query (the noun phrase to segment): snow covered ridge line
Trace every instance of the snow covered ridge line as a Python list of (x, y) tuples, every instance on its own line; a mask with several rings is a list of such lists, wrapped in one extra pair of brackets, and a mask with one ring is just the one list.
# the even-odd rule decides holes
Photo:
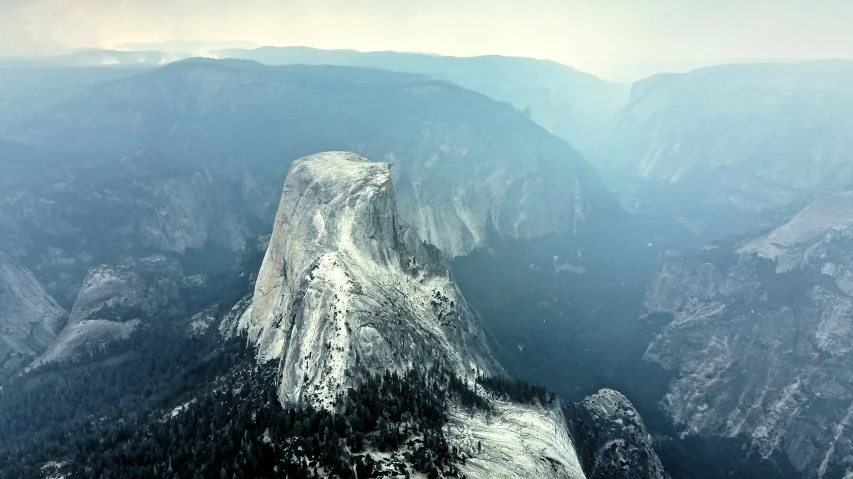
[[(473, 385), (477, 372), (493, 377), (505, 374), (488, 347), (477, 313), (466, 303), (439, 251), (424, 244), (413, 229), (399, 225), (389, 165), (371, 162), (353, 153), (335, 152), (314, 155), (296, 161), (288, 174), (270, 242), (258, 277), (251, 305), (245, 305), (244, 313), (231, 315), (256, 347), (259, 362), (280, 361), (279, 396), (282, 403), (306, 404), (332, 410), (338, 397), (360, 384), (366, 374), (383, 373), (387, 370), (403, 374), (414, 368), (441, 367)], [(584, 477), (560, 409), (491, 401), (497, 413), (488, 417), (451, 410), (451, 422), (446, 432), (449, 442), (461, 447), (483, 442), (483, 460), (471, 460), (460, 468), (469, 477), (544, 477), (580, 479)]]

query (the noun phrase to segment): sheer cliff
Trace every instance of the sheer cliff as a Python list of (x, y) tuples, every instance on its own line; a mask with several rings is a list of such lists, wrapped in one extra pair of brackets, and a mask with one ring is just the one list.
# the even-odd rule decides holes
[(4, 251), (0, 250), (0, 379), (32, 360), (35, 356), (44, 352), (52, 343), (67, 314), (45, 290), (33, 274)]
[(595, 394), (567, 407), (570, 422), (580, 449), (588, 479), (633, 479), (637, 478), (652, 479), (670, 479), (669, 474), (665, 470), (654, 449), (652, 440), (640, 415), (629, 400), (622, 394), (611, 389), (603, 389)]
[(778, 226), (755, 236), (722, 242), (689, 253), (668, 253), (661, 258), (656, 276), (646, 295), (646, 314), (663, 313), (671, 315), (671, 321), (648, 347), (645, 357), (677, 373), (663, 401), (664, 407), (686, 434), (706, 434), (745, 438), (767, 459), (780, 452), (808, 477), (831, 477), (850, 468), (853, 457), (853, 431), (848, 426), (851, 416), (851, 366), (853, 362), (853, 291), (850, 280), (853, 194), (846, 192), (818, 199)]
[(140, 148), (151, 148), (170, 158), (217, 177), (231, 179), (226, 191), (234, 191), (240, 202), (265, 222), (273, 219), (281, 184), (292, 160), (319, 151), (337, 149), (353, 151), (391, 164), (401, 218), (418, 229), (423, 238), (451, 256), (463, 255), (497, 237), (525, 239), (555, 233), (582, 231), (589, 220), (615, 206), (615, 201), (601, 183), (594, 168), (567, 143), (555, 137), (514, 108), (452, 84), (415, 75), (368, 69), (324, 66), (298, 66), (272, 67), (245, 61), (195, 60), (174, 63), (158, 70), (103, 84), (52, 105), (35, 109), (8, 129), (0, 128), (0, 135), (29, 143), (52, 144), (97, 151), (113, 157)]
[(420, 241), (415, 230), (401, 225), (396, 217), (396, 203), (389, 165), (371, 162), (353, 153), (331, 152), (296, 160), (287, 177), (275, 226), (257, 282), (251, 306), (240, 317), (238, 326), (257, 347), (260, 362), (279, 361), (279, 394), (281, 401), (334, 409), (341, 395), (358, 386), (371, 374), (389, 370), (402, 375), (413, 369), (441, 367), (473, 386), (477, 396), (491, 405), (488, 414), (449, 404), (445, 438), (468, 459), (458, 467), (469, 477), (527, 477), (584, 478), (562, 413), (556, 404), (520, 404), (495, 397), (476, 385), (476, 376), (503, 377), (503, 371), (493, 358), (476, 314), (466, 303), (437, 251)]
[(621, 178), (615, 183), (625, 199), (635, 208), (664, 211), (718, 232), (737, 233), (757, 212), (784, 206), (790, 202), (850, 188), (853, 143), (848, 133), (853, 125), (849, 112), (853, 104), (853, 61), (839, 60), (783, 64), (771, 63), (715, 66), (681, 74), (659, 74), (633, 84), (630, 101), (620, 114), (619, 127), (613, 137), (611, 155), (600, 167)]

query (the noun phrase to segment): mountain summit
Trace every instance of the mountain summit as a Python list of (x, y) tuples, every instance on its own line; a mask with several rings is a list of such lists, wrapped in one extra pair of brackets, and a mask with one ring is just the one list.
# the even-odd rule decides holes
[[(414, 230), (398, 223), (389, 164), (371, 162), (353, 153), (327, 152), (296, 160), (288, 174), (270, 243), (256, 283), (252, 306), (243, 313), (238, 325), (258, 347), (259, 361), (279, 360), (279, 396), (283, 403), (334, 410), (346, 397), (353, 398), (362, 384), (377, 376), (417, 378), (436, 370), (444, 371), (453, 379), (431, 383), (436, 396), (453, 389), (446, 403), (440, 441), (459, 458), (458, 468), (466, 477), (520, 477), (584, 478), (558, 399), (544, 392), (516, 400), (507, 391), (511, 382), (491, 354), (477, 315), (461, 295), (439, 251), (421, 241)], [(408, 469), (411, 459), (396, 459), (393, 453), (384, 464), (390, 470)], [(423, 427), (415, 422), (414, 431)]]
[(474, 369), (493, 374), (502, 371), (491, 356), (477, 317), (465, 302), (436, 250), (422, 243), (413, 230), (398, 224), (389, 164), (374, 163), (352, 153), (331, 152), (296, 160), (288, 175), (270, 243), (256, 283), (252, 313), (247, 325), (251, 340), (258, 342), (262, 359), (282, 358), (282, 398), (298, 402), (310, 398), (327, 404), (351, 382), (346, 374), (359, 365), (374, 373), (390, 369), (404, 371), (416, 364), (437, 364), (469, 376)]

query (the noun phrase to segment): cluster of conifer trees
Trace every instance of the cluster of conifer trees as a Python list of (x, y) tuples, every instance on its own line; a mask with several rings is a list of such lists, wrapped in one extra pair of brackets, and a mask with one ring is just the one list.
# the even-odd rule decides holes
[(554, 403), (557, 397), (544, 386), (539, 386), (533, 385), (504, 376), (487, 376), (479, 375), (476, 382), (481, 385), (486, 389), (502, 400), (519, 403), (548, 405)]
[(151, 330), (138, 332), (129, 340), (106, 348), (97, 355), (69, 363), (47, 365), (4, 384), (0, 400), (0, 479), (14, 479), (46, 476), (39, 469), (42, 464), (71, 458), (87, 444), (102, 440), (106, 426), (133, 423), (146, 418), (151, 411), (166, 407), (207, 387), (219, 375), (253, 359), (242, 338), (213, 346), (201, 340), (175, 339)]
[[(179, 478), (308, 477), (381, 477), (381, 467), (369, 452), (398, 452), (397, 461), (386, 462), (385, 467), (395, 467), (405, 474), (403, 463), (409, 463), (429, 477), (461, 477), (457, 465), (466, 458), (449, 446), (441, 427), (446, 423), (449, 401), (477, 397), (464, 381), (442, 369), (412, 370), (402, 376), (387, 371), (384, 375), (368, 375), (359, 387), (340, 397), (332, 410), (310, 407), (281, 407), (277, 398), (274, 369), (248, 365), (242, 365), (208, 392), (166, 413), (136, 420), (101, 425), (98, 431), (85, 431), (85, 438), (80, 438), (68, 471), (75, 477)], [(468, 401), (468, 407), (488, 407), (485, 402)]]
[[(257, 367), (254, 352), (241, 337), (224, 343), (214, 333), (202, 338), (193, 338), (174, 330), (184, 324), (177, 315), (147, 318), (145, 326), (128, 340), (105, 345), (72, 362), (47, 365), (5, 383), (0, 394), (0, 479), (43, 478), (53, 470), (68, 477), (131, 478), (356, 477), (376, 477), (390, 467), (405, 475), (405, 462), (429, 477), (461, 477), (458, 467), (467, 457), (449, 445), (443, 431), (451, 401), (468, 409), (489, 410), (482, 388), (496, 397), (519, 402), (542, 402), (550, 397), (543, 389), (504, 378), (479, 378), (476, 392), (467, 382), (442, 368), (414, 369), (401, 376), (390, 371), (376, 376), (361, 370), (359, 386), (340, 396), (332, 410), (303, 407), (282, 407), (276, 394), (276, 368)], [(232, 304), (246, 292), (248, 277), (237, 283), (222, 281), (213, 290), (220, 291), (219, 304)], [(197, 309), (213, 300), (205, 297), (187, 297), (178, 312)]]

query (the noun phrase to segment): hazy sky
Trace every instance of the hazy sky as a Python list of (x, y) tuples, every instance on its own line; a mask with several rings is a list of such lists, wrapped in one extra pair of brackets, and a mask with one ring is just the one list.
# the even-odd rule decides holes
[(325, 48), (414, 51), (459, 55), (500, 54), (549, 58), (598, 74), (652, 64), (695, 63), (743, 58), (779, 58), (788, 59), (853, 57), (853, 0), (361, 0), (0, 0), (0, 53), (53, 52), (62, 48), (109, 47), (125, 42), (147, 42), (165, 40), (247, 40), (266, 45), (304, 45)]

